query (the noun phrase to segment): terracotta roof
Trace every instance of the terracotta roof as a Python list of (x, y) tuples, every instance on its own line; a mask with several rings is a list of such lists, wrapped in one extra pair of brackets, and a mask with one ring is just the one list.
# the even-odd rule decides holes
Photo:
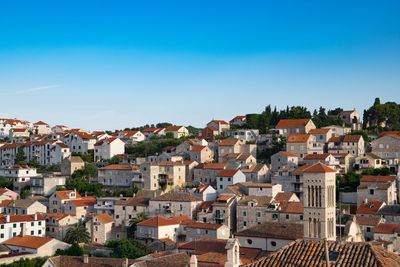
[(162, 161), (157, 164), (160, 166), (183, 166), (184, 164), (180, 161)]
[(200, 185), (200, 186), (196, 188), (195, 192), (198, 193), (202, 193), (209, 187), (211, 187), (211, 185)]
[(218, 146), (232, 146), (236, 145), (239, 141), (239, 139), (224, 139), (218, 143)]
[(178, 244), (178, 249), (180, 249), (196, 251), (196, 254), (201, 254), (209, 252), (226, 253), (226, 249), (225, 248), (227, 240), (225, 239), (219, 239), (203, 238), (203, 239), (187, 242)]
[(134, 264), (135, 267), (185, 267), (189, 266), (190, 262), (190, 257), (187, 253), (183, 252), (179, 253), (175, 253), (162, 256), (154, 258), (142, 260), (143, 261), (136, 261)]
[(260, 163), (248, 163), (250, 164), (246, 164), (243, 168), (239, 169), (244, 173), (257, 173), (263, 169), (267, 165)]
[(246, 116), (239, 116), (241, 115), (235, 117), (229, 122), (233, 122), (235, 120), (239, 119), (244, 120), (242, 119), (246, 120)]
[(191, 151), (201, 151), (205, 148), (207, 147), (205, 146), (194, 146)]
[(129, 164), (112, 164), (98, 169), (101, 170), (132, 170), (137, 170), (141, 169), (137, 166), (136, 166)]
[(303, 202), (285, 202), (281, 210), (282, 212), (287, 213), (303, 213), (304, 211)]
[(300, 143), (307, 142), (311, 135), (309, 134), (291, 134), (287, 139), (287, 143)]
[(390, 131), (388, 132), (383, 132), (379, 134), (377, 138), (380, 138), (387, 135), (398, 136), (400, 136), (400, 131)]
[(218, 131), (215, 127), (211, 126), (207, 126), (206, 129), (208, 129), (212, 131)]
[(8, 207), (24, 208), (27, 208), (34, 204), (36, 201), (37, 200), (22, 199), (18, 199), (13, 201), (8, 204)]
[(221, 170), (217, 175), (217, 177), (232, 177), (240, 170), (236, 170), (226, 169), (225, 170)]
[(324, 153), (322, 154), (308, 154), (303, 158), (306, 160), (310, 160), (321, 159), (321, 160), (325, 159), (332, 154), (328, 153)]
[(360, 182), (394, 182), (396, 180), (396, 176), (380, 176), (364, 175), (360, 180)]
[(247, 206), (249, 202), (255, 202), (257, 207), (266, 207), (271, 203), (272, 197), (266, 196), (243, 196), (240, 200), (237, 205), (242, 206)]
[(285, 155), (289, 157), (296, 157), (298, 156), (290, 152), (284, 151), (279, 151), (278, 153)]
[(288, 224), (272, 222), (264, 222), (264, 223), (247, 229), (243, 231), (237, 233), (236, 236), (254, 237), (267, 238), (281, 239), (290, 240), (295, 240), (303, 237), (303, 224)]
[(311, 119), (281, 119), (276, 126), (276, 128), (280, 128), (295, 127), (303, 127), (307, 125)]
[(39, 121), (33, 124), (34, 125), (48, 125), (48, 124), (42, 121)]
[(56, 145), (60, 146), (62, 148), (69, 148), (65, 143), (61, 142), (57, 142)]
[(85, 132), (75, 131), (73, 133), (78, 136), (82, 138), (83, 139), (96, 139), (95, 136), (94, 136), (90, 134)]
[(293, 173), (297, 174), (302, 173), (320, 173), (335, 172), (335, 173), (337, 172), (333, 169), (320, 162), (319, 162), (309, 166), (310, 165), (305, 165), (300, 167), (296, 169)]
[(356, 220), (359, 225), (370, 226), (376, 226), (380, 223), (382, 219), (379, 217), (360, 216), (359, 215), (358, 217), (357, 215)]
[(203, 165), (203, 168), (206, 169), (225, 169), (228, 165), (228, 163), (207, 163)]
[(274, 184), (268, 183), (263, 183), (247, 182), (243, 182), (239, 183), (239, 184), (245, 187), (255, 188), (259, 188), (261, 187), (266, 188), (270, 188), (274, 186)]
[(330, 130), (330, 128), (323, 128), (321, 129), (312, 129), (308, 132), (311, 134), (327, 134)]
[(195, 196), (183, 193), (168, 193), (161, 195), (154, 198), (149, 201), (178, 201), (185, 202), (198, 201), (202, 201), (201, 199)]
[(359, 142), (359, 140), (363, 137), (360, 135), (341, 135), (343, 136), (336, 137), (332, 137), (327, 141), (330, 142)]
[[(88, 264), (84, 264), (84, 256), (66, 256), (62, 255), (64, 256), (56, 256), (49, 258), (54, 265), (56, 267), (66, 267), (64, 266), (73, 267), (121, 267), (126, 261), (126, 259), (122, 258), (114, 258), (92, 257), (88, 257)], [(128, 266), (131, 266), (135, 261), (136, 260), (130, 259), (128, 261)]]
[(199, 207), (198, 207), (197, 211), (199, 212), (205, 209), (208, 210), (209, 213), (213, 212), (212, 211), (212, 204), (215, 202), (211, 201), (203, 201)]
[(114, 138), (104, 138), (95, 143), (94, 146), (100, 146), (105, 142), (109, 144), (118, 139), (121, 140), (118, 138), (112, 137)]
[(295, 195), (295, 193), (289, 192), (281, 192), (277, 193), (274, 199), (275, 202), (288, 201)]
[(158, 216), (157, 216), (141, 222), (136, 225), (145, 226), (149, 226), (156, 227), (160, 226), (175, 225), (180, 223), (178, 221), (174, 219), (170, 219)]
[(101, 214), (97, 214), (92, 216), (94, 217), (101, 221), (101, 222), (105, 224), (114, 222), (115, 220), (115, 219), (111, 217), (108, 213), (105, 213)]
[(9, 222), (7, 222), (7, 216), (2, 214), (0, 214), (0, 224), (10, 223), (21, 222), (37, 221), (41, 221), (45, 219), (44, 216), (38, 213), (37, 215), (36, 213), (37, 218), (35, 221), (35, 216), (34, 214), (22, 215), (9, 215)]
[(222, 120), (212, 120), (212, 122), (214, 122), (218, 124), (226, 124), (227, 126), (228, 123), (226, 121)]
[[(367, 267), (388, 266), (398, 266), (398, 262), (400, 262), (400, 256), (394, 253), (390, 252), (379, 246), (368, 243), (343, 242), (345, 243), (328, 241), (328, 251), (337, 252), (337, 256), (330, 265), (333, 266), (362, 266)], [(297, 240), (292, 242), (262, 259), (251, 263), (245, 266), (251, 267), (288, 266), (325, 266), (325, 247), (323, 242)]]
[(381, 223), (380, 223), (379, 225), (374, 228), (373, 233), (391, 234), (397, 233), (400, 232), (400, 224)]
[(47, 217), (51, 218), (55, 218), (57, 221), (69, 216), (74, 216), (73, 214), (57, 213), (46, 213), (48, 214), (43, 214)]
[(176, 131), (180, 130), (183, 126), (170, 126), (166, 128), (166, 131)]
[(51, 241), (55, 239), (52, 238), (35, 236), (30, 236), (27, 235), (23, 236), (16, 236), (2, 243), (2, 244), (7, 245), (22, 247), (28, 248), (37, 249), (41, 247)]
[(358, 208), (356, 212), (356, 214), (376, 214), (379, 209), (384, 205), (384, 202), (378, 201), (368, 201), (367, 203), (363, 202)]
[(56, 195), (61, 199), (63, 200), (67, 199), (71, 199), (67, 196), (71, 193), (74, 193), (75, 192), (76, 194), (75, 198), (79, 198), (81, 197), (78, 192), (73, 191), (75, 190), (66, 190), (62, 191), (56, 191)]
[(77, 207), (90, 206), (94, 206), (97, 202), (95, 198), (94, 198), (86, 197), (88, 198), (84, 198), (76, 200), (72, 200), (70, 201), (73, 205)]
[(9, 204), (13, 202), (13, 200), (4, 200), (0, 203), (0, 207), (4, 207), (9, 205)]

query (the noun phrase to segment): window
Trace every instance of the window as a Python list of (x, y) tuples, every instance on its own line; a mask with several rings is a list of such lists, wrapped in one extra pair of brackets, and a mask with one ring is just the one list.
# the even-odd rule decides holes
[(31, 226), (34, 226), (34, 222), (31, 222)]
[(278, 217), (278, 215), (276, 214), (272, 214), (272, 219), (277, 219)]
[(224, 186), (220, 185), (220, 189), (223, 189), (223, 187)]
[(4, 224), (2, 224), (1, 227), (1, 229), (4, 229)]
[(246, 242), (246, 243), (251, 245), (252, 244), (252, 240), (251, 239), (247, 239)]
[(2, 234), (4, 233), (0, 234), (0, 238), (4, 238), (4, 234)]
[(13, 235), (14, 238), (16, 236), (16, 232), (14, 232)]
[(243, 212), (243, 216), (246, 216), (246, 212)]
[(14, 228), (16, 228), (16, 224), (14, 222), (13, 227)]
[(38, 230), (38, 234), (41, 235), (41, 230)]
[(243, 223), (243, 226), (247, 226), (247, 222), (245, 220)]
[(370, 193), (369, 191), (370, 195), (374, 195), (374, 189), (370, 189)]
[(261, 212), (257, 212), (257, 217), (261, 217)]
[(371, 228), (369, 227), (367, 227), (366, 230), (366, 232), (371, 232)]
[(31, 236), (35, 235), (34, 234), (34, 231), (31, 231)]
[(272, 246), (276, 246), (276, 242), (275, 241), (271, 241), (270, 243)]
[(125, 206), (124, 207), (123, 205), (122, 210), (125, 210)]
[(287, 214), (286, 217), (286, 219), (289, 219), (289, 214)]
[(300, 215), (300, 220), (303, 220), (303, 215)]

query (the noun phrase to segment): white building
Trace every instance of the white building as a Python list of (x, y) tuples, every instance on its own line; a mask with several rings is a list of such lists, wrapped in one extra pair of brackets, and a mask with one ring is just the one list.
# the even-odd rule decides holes
[(106, 138), (98, 141), (94, 146), (94, 160), (96, 161), (100, 161), (106, 159), (111, 159), (113, 156), (126, 153), (125, 152), (125, 142), (118, 138)]
[(23, 234), (34, 236), (45, 236), (45, 220), (44, 216), (38, 213), (33, 214), (23, 215), (1, 215), (0, 220), (0, 243), (1, 243), (14, 237)]
[(246, 177), (242, 171), (238, 170), (234, 170), (226, 169), (227, 170), (223, 170), (218, 173), (216, 178), (217, 182), (217, 191), (221, 191), (225, 189), (229, 186), (239, 183), (246, 182)]
[(86, 132), (80, 131), (72, 131), (65, 136), (64, 135), (62, 139), (66, 145), (70, 148), (71, 152), (81, 153), (83, 154), (88, 152), (88, 150), (94, 149), (94, 145), (96, 142), (96, 137)]

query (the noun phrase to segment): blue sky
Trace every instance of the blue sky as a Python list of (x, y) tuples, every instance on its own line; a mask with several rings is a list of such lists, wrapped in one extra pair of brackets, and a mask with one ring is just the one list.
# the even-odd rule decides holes
[(60, 124), (92, 130), (124, 128), (165, 121), (201, 127), (213, 118), (229, 120), (236, 115), (261, 112), (268, 103), (283, 108), (287, 105), (303, 105), (313, 110), (321, 105), (328, 108), (363, 109), (371, 105), (377, 96), (383, 101), (399, 101), (400, 69), (400, 1), (186, 1), (57, 1), (4, 1), (0, 3), (0, 117), (15, 117), (32, 121), (42, 120), (52, 125)]

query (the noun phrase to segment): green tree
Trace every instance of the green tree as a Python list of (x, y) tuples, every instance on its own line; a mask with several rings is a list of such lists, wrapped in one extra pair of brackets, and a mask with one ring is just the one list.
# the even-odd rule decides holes
[(165, 134), (165, 138), (169, 139), (173, 139), (174, 138), (174, 134), (172, 132), (168, 132)]
[(74, 256), (83, 256), (84, 254), (84, 250), (78, 243), (74, 242), (69, 248), (65, 250), (59, 249), (56, 251), (55, 256), (61, 255)]
[(12, 190), (13, 190), (13, 181), (8, 180), (8, 178), (0, 176), (0, 188), (4, 188), (4, 187), (9, 189)]
[(26, 165), (26, 161), (25, 163), (26, 158), (24, 152), (24, 148), (23, 146), (19, 146), (18, 149), (16, 157), (14, 163), (16, 165)]
[(107, 243), (106, 246), (112, 247), (113, 251), (110, 255), (110, 257), (123, 258), (136, 259), (136, 258), (144, 256), (150, 253), (150, 250), (146, 245), (139, 241), (131, 238), (126, 238), (128, 239), (122, 239), (118, 241), (115, 241)]
[(108, 163), (109, 161), (109, 164), (118, 164), (122, 161), (120, 157), (116, 155), (114, 156), (110, 159), (109, 159)]
[(82, 169), (77, 170), (72, 174), (72, 178), (83, 178), (88, 179), (92, 178), (97, 177), (98, 170), (97, 169), (94, 165), (90, 164), (85, 164), (84, 168)]
[(90, 235), (84, 223), (77, 223), (74, 227), (68, 228), (64, 241), (71, 244), (76, 243), (88, 243), (90, 240)]
[(224, 131), (220, 134), (215, 136), (215, 140), (219, 141), (225, 139), (229, 138), (229, 136), (226, 131)]

